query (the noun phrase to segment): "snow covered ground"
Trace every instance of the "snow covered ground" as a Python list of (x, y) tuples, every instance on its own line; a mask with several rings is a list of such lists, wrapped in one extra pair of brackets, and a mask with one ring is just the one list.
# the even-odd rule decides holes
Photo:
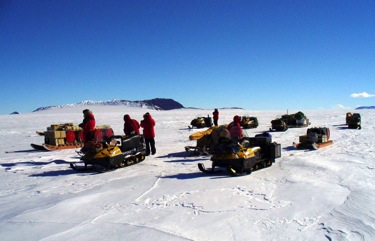
[[(195, 145), (195, 141), (189, 141), (188, 136), (196, 131), (187, 128), (191, 120), (199, 116), (212, 115), (212, 110), (198, 110), (190, 109), (167, 111), (154, 111), (146, 109), (118, 106), (90, 106), (99, 125), (110, 124), (116, 134), (122, 134), (122, 116), (126, 113), (139, 121), (148, 110), (156, 121), (156, 138), (157, 154), (136, 165), (106, 173), (78, 173), (69, 168), (69, 162), (80, 162), (75, 150), (48, 152), (33, 151), (29, 143), (43, 144), (43, 139), (34, 132), (43, 131), (52, 124), (72, 122), (78, 125), (82, 120), (82, 106), (17, 115), (0, 115), (0, 181), (0, 240), (160, 240), (375, 240), (375, 152), (375, 110), (361, 110), (362, 120), (362, 130), (350, 130), (345, 127), (345, 110), (302, 110), (309, 118), (313, 126), (330, 127), (333, 145), (316, 151), (295, 150), (292, 146), (293, 141), (298, 141), (298, 136), (306, 133), (306, 128), (271, 133), (274, 140), (282, 145), (282, 156), (271, 167), (254, 172), (249, 176), (231, 177), (223, 173), (208, 176), (198, 170), (197, 163), (202, 162), (210, 167), (210, 158), (188, 156), (183, 148), (188, 145)], [(260, 124), (257, 129), (246, 130), (249, 136), (268, 130), (272, 119), (285, 112), (279, 111), (252, 111), (227, 109), (220, 111), (219, 124), (229, 123), (235, 114), (257, 116)]]

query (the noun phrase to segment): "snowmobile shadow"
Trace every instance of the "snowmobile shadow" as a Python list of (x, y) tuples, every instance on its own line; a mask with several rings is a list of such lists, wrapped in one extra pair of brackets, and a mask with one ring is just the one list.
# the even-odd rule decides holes
[(332, 126), (336, 127), (340, 127), (341, 126), (342, 127), (348, 125), (346, 124), (336, 124)]
[(23, 150), (11, 151), (7, 151), (4, 153), (23, 153), (38, 152), (46, 152), (44, 151), (32, 149), (28, 149), (30, 150)]
[(44, 162), (31, 162), (33, 161), (26, 162), (8, 163), (4, 163), (0, 164), (0, 166), (6, 167), (9, 168), (16, 166), (23, 166), (21, 165), (30, 166), (40, 166), (47, 165), (52, 163), (59, 164), (65, 164), (70, 163), (64, 160), (52, 160), (54, 161)]
[(347, 127), (349, 126), (339, 126), (338, 129), (340, 130), (344, 130), (351, 129)]
[(158, 156), (157, 158), (164, 158), (179, 157), (177, 158), (185, 157), (189, 157), (189, 153), (185, 152), (187, 151), (181, 151), (183, 152), (170, 153), (166, 155), (162, 156)]
[(67, 175), (76, 174), (77, 172), (71, 169), (66, 169), (68, 170), (59, 170), (49, 171), (37, 174), (33, 174), (29, 176), (31, 177), (49, 177), (60, 176)]
[(179, 130), (183, 131), (187, 130), (190, 131), (194, 129), (187, 127), (185, 128), (180, 128)]
[(206, 161), (209, 159), (196, 158), (192, 158), (194, 159), (183, 159), (171, 160), (167, 160), (164, 162), (173, 163), (184, 163), (191, 162), (202, 161)]
[(283, 150), (288, 151), (296, 150), (296, 148), (292, 145), (293, 146), (284, 147)]
[(179, 173), (174, 175), (164, 176), (160, 178), (166, 178), (182, 180), (200, 178), (207, 178), (207, 177), (212, 179), (225, 178), (230, 178), (224, 169), (223, 172), (220, 172), (207, 175), (207, 174), (202, 172), (186, 173)]

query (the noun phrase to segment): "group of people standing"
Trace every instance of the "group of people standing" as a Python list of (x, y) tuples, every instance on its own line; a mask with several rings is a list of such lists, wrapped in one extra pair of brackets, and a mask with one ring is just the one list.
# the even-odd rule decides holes
[[(152, 117), (149, 112), (148, 112), (143, 115), (143, 119), (140, 124), (137, 120), (133, 119), (127, 114), (123, 116), (124, 122), (124, 127), (123, 132), (124, 130), (125, 135), (129, 136), (134, 135), (140, 135), (140, 127), (144, 128), (143, 129), (143, 135), (145, 140), (146, 146), (146, 155), (150, 155), (150, 154), (154, 155), (156, 153), (155, 142), (155, 130), (154, 132), (155, 121)], [(85, 143), (94, 139), (94, 131), (96, 124), (96, 122), (93, 114), (90, 110), (86, 109), (82, 111), (84, 118), (81, 124), (78, 125), (82, 128), (83, 142)]]
[[(154, 128), (155, 124), (155, 120), (154, 120), (149, 112), (148, 112), (143, 115), (143, 120), (140, 121), (140, 123), (136, 120), (131, 118), (129, 114), (125, 114), (123, 118), (124, 122), (124, 134), (128, 136), (135, 135), (140, 135), (140, 128), (143, 127), (143, 136), (145, 140), (146, 148), (146, 155), (153, 155), (156, 153), (155, 140), (155, 132)], [(86, 109), (83, 112), (84, 117), (83, 122), (79, 125), (83, 131), (83, 142), (85, 143), (94, 139), (94, 131), (96, 124), (96, 122), (93, 114), (90, 110)], [(240, 116), (236, 115), (231, 123), (227, 126), (227, 130), (229, 131), (231, 139), (241, 139), (243, 135), (242, 134), (242, 129), (240, 125), (241, 120)], [(219, 112), (216, 108), (213, 113), (213, 117), (214, 125), (218, 127)]]
[(124, 127), (123, 132), (124, 130), (125, 135), (139, 135), (140, 133), (140, 127), (144, 128), (143, 129), (143, 135), (145, 140), (146, 146), (146, 155), (150, 155), (150, 154), (154, 155), (156, 153), (155, 142), (155, 130), (154, 132), (155, 121), (149, 112), (148, 112), (143, 115), (143, 119), (140, 124), (137, 120), (131, 118), (128, 114), (124, 115)]

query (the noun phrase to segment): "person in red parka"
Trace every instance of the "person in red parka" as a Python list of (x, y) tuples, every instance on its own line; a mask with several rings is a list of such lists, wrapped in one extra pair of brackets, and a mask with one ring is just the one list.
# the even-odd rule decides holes
[(238, 123), (240, 126), (241, 118), (241, 117), (237, 115), (233, 117), (233, 122), (230, 123), (227, 127), (228, 131), (230, 131), (230, 129)]
[(83, 111), (84, 118), (82, 123), (78, 126), (82, 128), (82, 130), (83, 142), (85, 143), (89, 141), (93, 140), (94, 136), (94, 131), (96, 124), (96, 122), (93, 114), (90, 110), (86, 109)]
[(233, 122), (232, 122), (227, 126), (227, 130), (230, 132), (230, 136), (232, 140), (239, 141), (243, 136), (243, 132), (240, 124), (241, 120), (241, 117), (237, 115), (233, 117)]
[(230, 130), (230, 138), (234, 141), (238, 142), (239, 141), (243, 138), (243, 132), (241, 127), (239, 123), (235, 123)]
[(213, 115), (213, 119), (215, 127), (216, 126), (218, 126), (219, 113), (218, 109), (215, 109), (213, 113), (212, 112)]
[(130, 119), (132, 118), (127, 114), (123, 116), (124, 122), (124, 131), (125, 135), (139, 135), (140, 133), (139, 128), (140, 130), (140, 125), (138, 121), (134, 119)]
[(143, 118), (145, 119), (142, 120), (140, 125), (143, 129), (143, 135), (145, 139), (146, 147), (146, 154), (147, 156), (150, 155), (150, 150), (152, 155), (153, 155), (156, 153), (155, 142), (155, 130), (154, 132), (155, 121), (150, 114), (150, 113), (147, 112), (147, 113), (143, 115)]

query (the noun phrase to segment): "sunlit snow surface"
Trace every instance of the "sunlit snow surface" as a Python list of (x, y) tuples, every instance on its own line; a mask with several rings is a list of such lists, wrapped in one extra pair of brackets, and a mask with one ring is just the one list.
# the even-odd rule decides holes
[[(361, 110), (362, 130), (347, 129), (345, 123), (346, 110), (325, 110), (303, 111), (311, 121), (313, 127), (330, 127), (333, 145), (316, 151), (294, 150), (292, 142), (298, 142), (298, 136), (305, 134), (306, 128), (290, 129), (285, 132), (272, 132), (272, 140), (282, 144), (282, 155), (271, 167), (257, 171), (248, 176), (231, 177), (223, 173), (208, 175), (198, 171), (197, 163), (202, 162), (210, 167), (210, 158), (206, 156), (188, 156), (183, 147), (197, 144), (187, 138), (197, 130), (189, 130), (190, 121), (196, 117), (211, 115), (213, 110), (196, 110), (192, 109), (164, 111), (118, 106), (90, 106), (97, 120), (97, 125), (110, 125), (116, 134), (122, 134), (124, 113), (140, 121), (144, 113), (149, 111), (156, 121), (156, 141), (157, 153), (139, 164), (105, 173), (79, 173), (69, 168), (69, 162), (80, 162), (75, 150), (48, 152), (33, 151), (30, 143), (43, 144), (43, 137), (37, 135), (35, 131), (43, 131), (52, 124), (72, 122), (78, 125), (82, 120), (82, 111), (86, 107), (79, 106), (18, 115), (0, 115), (0, 149), (2, 154), (0, 160), (0, 240), (7, 240), (194, 240), (375, 240), (375, 153), (375, 110)], [(252, 111), (227, 109), (220, 111), (219, 125), (229, 123), (235, 115), (257, 116), (260, 125), (255, 129), (245, 130), (250, 137), (269, 129), (271, 120), (286, 112), (278, 111)]]

